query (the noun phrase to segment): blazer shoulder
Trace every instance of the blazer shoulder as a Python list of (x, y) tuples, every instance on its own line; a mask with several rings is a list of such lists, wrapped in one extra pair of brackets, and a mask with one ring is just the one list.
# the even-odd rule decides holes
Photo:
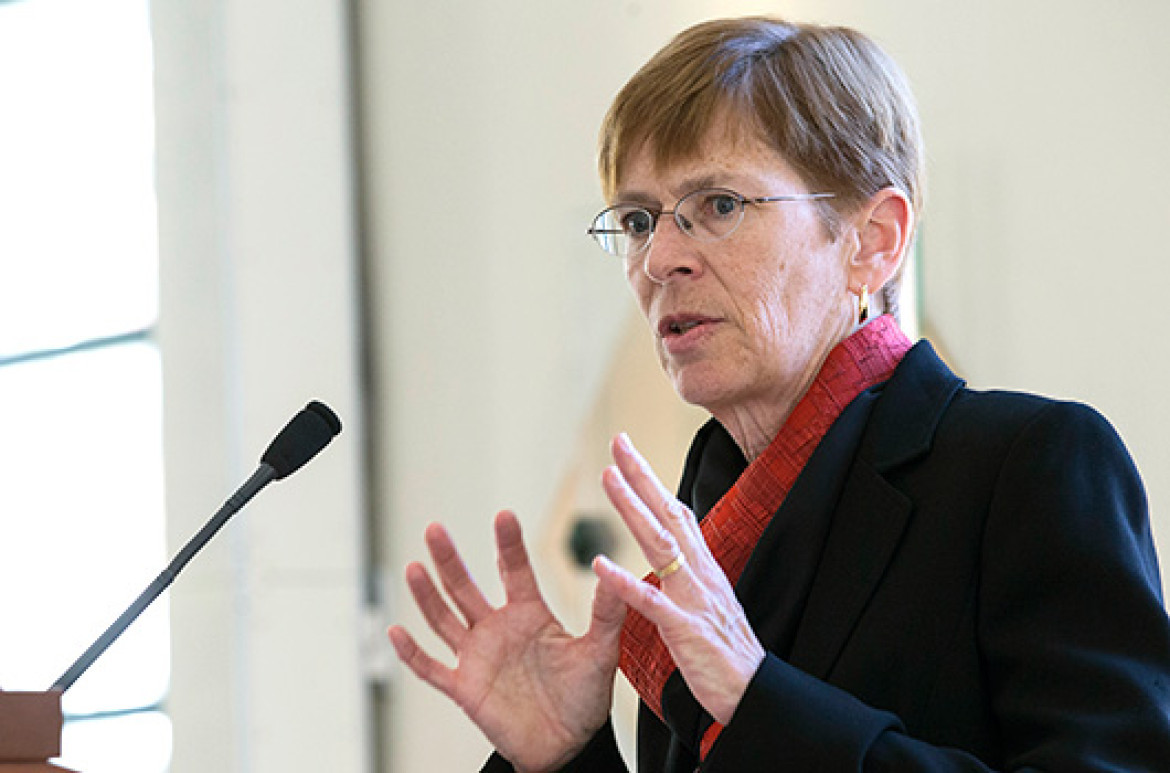
[(1100, 447), (1104, 445), (1124, 449), (1124, 443), (1113, 424), (1097, 409), (1085, 403), (1071, 400), (1062, 400), (1031, 393), (1005, 390), (974, 390), (963, 387), (956, 395), (946, 414), (942, 426), (952, 431), (956, 428), (962, 428), (969, 433), (982, 433), (1015, 438), (1024, 435), (1031, 439), (1050, 438), (1049, 442), (1061, 442)]
[(867, 439), (869, 455), (879, 470), (886, 470), (927, 455), (946, 439), (957, 436), (972, 444), (1009, 443), (1034, 422), (1041, 435), (1046, 428), (1057, 434), (1074, 432), (1083, 438), (1096, 437), (1095, 443), (1122, 444), (1119, 436), (1105, 417), (1095, 409), (1083, 403), (1061, 400), (1022, 391), (973, 389), (951, 371), (925, 340), (911, 350), (885, 386), (873, 414), (872, 431)]

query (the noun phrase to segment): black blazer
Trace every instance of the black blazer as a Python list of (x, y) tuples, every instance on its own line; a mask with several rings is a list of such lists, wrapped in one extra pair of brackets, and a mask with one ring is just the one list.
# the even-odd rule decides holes
[[(821, 518), (826, 524), (822, 549), (792, 631), (776, 622), (784, 610), (773, 556), (783, 547), (770, 524), (735, 589), (768, 655), (701, 769), (710, 773), (766, 771), (1170, 771), (1170, 636), (1142, 484), (1121, 440), (1101, 416), (1085, 406), (1016, 393), (970, 391), (922, 341), (910, 351), (889, 382), (864, 394), (848, 407), (819, 446), (772, 523)], [(690, 773), (698, 767), (692, 748), (705, 716), (677, 674), (663, 692), (668, 726), (642, 706), (638, 737), (638, 770), (644, 773)], [(608, 725), (567, 771), (625, 771)], [(712, 421), (698, 433), (684, 473), (681, 498), (691, 501), (707, 446), (716, 444), (724, 430)], [(497, 756), (484, 770), (508, 769)], [(781, 636), (786, 658), (773, 654)]]

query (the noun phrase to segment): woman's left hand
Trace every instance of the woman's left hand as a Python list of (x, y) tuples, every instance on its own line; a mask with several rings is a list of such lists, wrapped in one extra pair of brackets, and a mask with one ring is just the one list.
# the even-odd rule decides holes
[(601, 583), (654, 624), (696, 700), (720, 723), (728, 724), (765, 654), (725, 574), (709, 550), (693, 513), (662, 485), (644, 459), (623, 433), (613, 441), (612, 450), (616, 465), (607, 468), (602, 477), (604, 489), (652, 567), (665, 568), (682, 555), (682, 566), (662, 578), (660, 590), (599, 555), (593, 565)]

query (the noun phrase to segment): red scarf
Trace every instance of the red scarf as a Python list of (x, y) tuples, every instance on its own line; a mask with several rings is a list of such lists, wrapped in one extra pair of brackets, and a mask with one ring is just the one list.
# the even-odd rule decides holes
[[(824, 435), (849, 403), (865, 390), (888, 379), (912, 344), (891, 316), (882, 315), (838, 344), (830, 353), (806, 394), (802, 397), (770, 445), (746, 469), (729, 491), (713, 506), (701, 523), (701, 532), (732, 585), (736, 584), (763, 532)], [(622, 632), (620, 667), (641, 698), (662, 719), (661, 696), (665, 683), (677, 667), (653, 624), (636, 611), (630, 610)], [(701, 757), (705, 757), (722, 727), (715, 722), (701, 740)], [(659, 580), (651, 572), (644, 580), (658, 587)]]

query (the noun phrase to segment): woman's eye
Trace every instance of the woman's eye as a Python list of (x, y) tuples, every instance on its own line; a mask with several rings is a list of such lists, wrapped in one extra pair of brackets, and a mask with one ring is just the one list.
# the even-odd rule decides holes
[(643, 210), (635, 210), (625, 214), (621, 219), (621, 225), (623, 230), (628, 234), (635, 236), (639, 236), (647, 234), (652, 228), (652, 219), (649, 213)]
[(732, 196), (725, 194), (713, 194), (708, 198), (706, 211), (715, 216), (720, 217), (725, 217), (733, 215), (738, 208), (738, 201)]

